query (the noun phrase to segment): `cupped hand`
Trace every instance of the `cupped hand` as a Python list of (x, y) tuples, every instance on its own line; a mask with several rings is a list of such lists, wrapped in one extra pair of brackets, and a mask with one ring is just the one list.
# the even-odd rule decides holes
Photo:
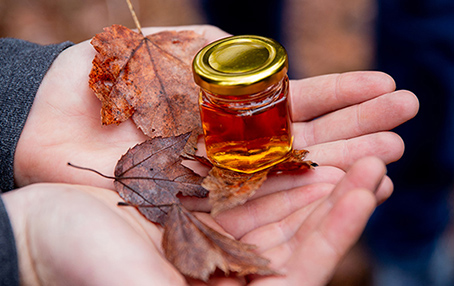
[(266, 195), (249, 201), (244, 205), (228, 210), (216, 217), (216, 222), (226, 231), (234, 237), (245, 243), (257, 245), (257, 252), (271, 261), (270, 266), (282, 275), (270, 276), (262, 276), (250, 275), (243, 280), (221, 277), (213, 278), (208, 285), (222, 285), (293, 286), (306, 285), (310, 286), (325, 285), (329, 282), (339, 263), (359, 238), (365, 227), (370, 216), (377, 205), (377, 191), (386, 178), (386, 168), (382, 160), (375, 157), (365, 157), (353, 163), (349, 168), (347, 172), (337, 184), (315, 183), (289, 190)]
[[(109, 175), (113, 175), (113, 171), (117, 161), (129, 148), (147, 139), (130, 119), (118, 126), (112, 125), (104, 127), (101, 123), (101, 104), (88, 85), (89, 75), (96, 52), (90, 43), (86, 41), (68, 48), (58, 56), (45, 76), (39, 88), (16, 149), (14, 161), (14, 171), (16, 186), (24, 186), (32, 183), (47, 182), (62, 182), (84, 184), (109, 188), (113, 188), (112, 181), (87, 172), (82, 172), (66, 166), (68, 162), (95, 169)], [(172, 28), (146, 28), (141, 31), (147, 34), (158, 32), (164, 30), (193, 30), (206, 38), (208, 42), (228, 35), (217, 28), (209, 26), (184, 26)]]
[[(114, 191), (89, 186), (58, 184), (34, 184), (2, 195), (13, 226), (19, 256), (21, 284), (29, 285), (187, 285), (188, 281), (164, 258), (161, 247), (162, 232), (161, 228), (145, 219), (135, 208), (116, 206), (120, 199)], [(363, 158), (354, 164), (338, 184), (313, 184), (286, 191), (274, 193), (252, 200), (217, 217), (218, 229), (222, 228), (243, 242), (257, 245), (257, 252), (270, 259), (272, 268), (283, 275), (276, 276), (236, 278), (212, 277), (208, 285), (326, 285), (340, 260), (357, 240), (376, 204), (374, 193), (385, 176), (384, 162), (376, 158)], [(198, 217), (213, 226), (214, 220), (204, 213), (200, 213)], [(189, 280), (190, 285), (205, 285), (199, 281)]]
[[(289, 212), (283, 219), (267, 223), (263, 221), (270, 219), (258, 214), (253, 222), (258, 226), (241, 236), (241, 241), (257, 245), (259, 253), (271, 260), (271, 267), (280, 271), (284, 275), (271, 277), (253, 277), (251, 285), (287, 285), (327, 285), (340, 261), (359, 238), (369, 218), (377, 204), (375, 193), (385, 177), (386, 169), (382, 161), (374, 157), (367, 157), (359, 160), (352, 165), (346, 174), (328, 194), (321, 189), (322, 194), (316, 193), (319, 188), (315, 186), (308, 186), (314, 192), (306, 197), (304, 188), (293, 191), (296, 193), (287, 198), (288, 193), (274, 194), (265, 202), (256, 202), (254, 211), (264, 215), (266, 206), (262, 204), (268, 205), (268, 209), (286, 209), (279, 205), (272, 206), (275, 197), (282, 197), (295, 200), (292, 205), (299, 205), (294, 212)], [(217, 221), (227, 229), (238, 229), (225, 226), (231, 222), (232, 217), (226, 217)]]
[(154, 224), (148, 221), (132, 207), (118, 207), (119, 196), (111, 190), (79, 185), (51, 184), (34, 184), (2, 195), (6, 207), (14, 230), (19, 258), (19, 265), (21, 285), (184, 285), (184, 279), (162, 255), (160, 243), (162, 236), (161, 230)]
[[(92, 173), (74, 169), (67, 166), (67, 162), (91, 168), (112, 176), (116, 161), (130, 148), (147, 139), (136, 127), (130, 119), (118, 126), (102, 126), (100, 116), (101, 104), (88, 86), (88, 77), (95, 52), (88, 42), (84, 42), (67, 49), (59, 55), (46, 75), (39, 89), (17, 146), (14, 164), (15, 180), (18, 187), (39, 182), (63, 182), (89, 185), (107, 188), (114, 188), (112, 182)], [(393, 80), (387, 75), (379, 72), (355, 72), (315, 77), (291, 82), (291, 105), (296, 147), (310, 150), (309, 158), (324, 167), (318, 169), (317, 174), (278, 181), (277, 185), (283, 189), (315, 182), (335, 182), (344, 172), (334, 171), (333, 167), (345, 170), (357, 159), (364, 156), (374, 155), (389, 163), (402, 157), (404, 146), (399, 136), (387, 131), (401, 124), (415, 115), (418, 109), (418, 101), (412, 93), (407, 91), (394, 91), (395, 87)], [(178, 29), (192, 29), (203, 35), (210, 41), (228, 35), (219, 29), (208, 26), (178, 27)], [(145, 33), (157, 32), (166, 28), (144, 29)], [(389, 191), (382, 195), (384, 199), (389, 195)]]

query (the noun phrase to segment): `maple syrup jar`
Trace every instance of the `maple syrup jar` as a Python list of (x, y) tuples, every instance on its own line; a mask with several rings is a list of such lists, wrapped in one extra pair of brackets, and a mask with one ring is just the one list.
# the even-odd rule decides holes
[(219, 40), (208, 45), (198, 52), (193, 61), (193, 70), (195, 82), (201, 87), (199, 99), (199, 103), (207, 153), (208, 158), (214, 165), (243, 173), (252, 173), (265, 169), (285, 160), (292, 148), (291, 124), (288, 103), (288, 79), (287, 75), (288, 65), (287, 53), (283, 47), (274, 40), (258, 36), (234, 36)]

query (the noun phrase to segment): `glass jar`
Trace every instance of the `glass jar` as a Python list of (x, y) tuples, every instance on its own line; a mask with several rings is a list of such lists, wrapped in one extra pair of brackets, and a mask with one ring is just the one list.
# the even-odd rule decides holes
[(244, 173), (253, 173), (270, 167), (286, 159), (292, 148), (292, 140), (291, 123), (288, 104), (288, 62), (286, 50), (276, 41), (261, 36), (233, 36), (216, 41), (203, 48), (195, 57), (193, 62), (194, 80), (201, 87), (199, 99), (199, 103), (208, 159), (216, 166)]

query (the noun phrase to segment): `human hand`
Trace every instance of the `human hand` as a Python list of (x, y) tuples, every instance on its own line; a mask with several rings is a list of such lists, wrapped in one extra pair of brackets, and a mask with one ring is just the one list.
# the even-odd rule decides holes
[[(88, 85), (89, 75), (96, 52), (90, 43), (86, 41), (71, 47), (62, 52), (54, 62), (41, 83), (16, 149), (14, 161), (14, 171), (16, 186), (22, 186), (39, 182), (63, 182), (85, 184), (104, 187), (113, 188), (111, 180), (104, 180), (98, 176), (67, 167), (65, 163), (70, 162), (84, 166), (91, 167), (106, 174), (112, 175), (116, 162), (129, 148), (148, 139), (136, 127), (130, 119), (119, 126), (102, 126), (100, 113), (101, 104)], [(193, 30), (205, 37), (209, 41), (228, 35), (217, 28), (209, 26), (182, 26), (173, 28), (146, 28), (141, 30), (145, 35), (166, 30)]]
[[(84, 172), (66, 167), (67, 162), (95, 169), (107, 175), (112, 175), (117, 160), (131, 147), (147, 139), (136, 127), (130, 119), (118, 126), (102, 126), (100, 122), (100, 112), (101, 104), (88, 87), (88, 77), (95, 52), (88, 42), (84, 42), (68, 49), (58, 56), (45, 77), (40, 87), (16, 149), (14, 165), (15, 180), (18, 187), (38, 182), (62, 182), (91, 185), (107, 188), (113, 188), (112, 182), (89, 172)], [(385, 74), (373, 72), (359, 72), (336, 75), (330, 75), (290, 82), (295, 148), (303, 148), (311, 151), (309, 158), (322, 165), (316, 174), (290, 179), (280, 180), (278, 185), (283, 189), (304, 184), (323, 181), (334, 183), (344, 172), (335, 171), (332, 166), (345, 170), (358, 158), (368, 155), (376, 155), (387, 163), (400, 159), (404, 148), (400, 137), (393, 133), (385, 132), (413, 117), (417, 113), (418, 105), (416, 97), (408, 91), (393, 92), (395, 88), (393, 80)], [(179, 27), (179, 29), (192, 29), (204, 35), (209, 41), (227, 35), (223, 32), (208, 25), (199, 27)], [(157, 32), (157, 29), (148, 29), (145, 33)]]
[[(161, 246), (162, 232), (161, 228), (145, 219), (134, 207), (118, 207), (119, 196), (113, 191), (88, 186), (57, 184), (38, 184), (15, 190), (1, 195), (9, 214), (17, 242), (21, 283), (27, 285), (186, 285), (185, 279), (163, 256)], [(335, 186), (324, 183), (313, 184), (286, 191), (272, 193), (220, 214), (216, 220), (227, 232), (244, 242), (258, 245), (257, 252), (271, 260), (271, 267), (283, 275), (262, 277), (256, 276), (245, 277), (251, 282), (238, 278), (212, 277), (209, 285), (325, 285), (342, 257), (357, 240), (376, 204), (374, 193), (385, 175), (384, 163), (375, 158), (363, 158), (353, 165), (342, 180)], [(206, 213), (198, 213), (199, 218), (210, 225), (215, 223)], [(190, 285), (206, 285), (202, 282), (190, 280)]]
[(121, 200), (117, 194), (111, 190), (79, 185), (51, 184), (36, 184), (2, 194), (14, 231), (19, 261), (20, 285), (184, 285), (184, 279), (162, 255), (161, 246), (162, 233), (158, 226), (148, 221), (133, 207), (117, 207), (117, 202)]
[(282, 192), (278, 192), (262, 197), (248, 201), (245, 206), (228, 210), (216, 217), (216, 221), (229, 233), (242, 242), (257, 245), (257, 252), (271, 261), (271, 267), (284, 275), (266, 277), (254, 276), (248, 277), (251, 285), (263, 286), (268, 285), (278, 286), (283, 285), (325, 285), (329, 282), (339, 263), (359, 238), (377, 204), (379, 197), (378, 191), (386, 180), (386, 168), (383, 162), (375, 157), (367, 157), (359, 160), (352, 165), (340, 181), (334, 185), (323, 183), (318, 183), (304, 186)]

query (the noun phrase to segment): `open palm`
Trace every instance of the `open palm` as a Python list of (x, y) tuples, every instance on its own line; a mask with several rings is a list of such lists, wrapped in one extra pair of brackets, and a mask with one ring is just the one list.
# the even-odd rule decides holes
[[(73, 169), (66, 166), (67, 162), (93, 168), (111, 176), (117, 160), (132, 146), (147, 139), (130, 119), (118, 126), (102, 126), (100, 116), (101, 104), (88, 87), (88, 77), (95, 51), (87, 41), (67, 49), (59, 55), (46, 75), (39, 89), (16, 149), (14, 165), (16, 185), (21, 186), (39, 182), (63, 182), (89, 185), (107, 188), (112, 188), (112, 182), (90, 173)], [(274, 184), (283, 189), (309, 183), (326, 181), (334, 183), (342, 173), (332, 169), (335, 167), (344, 170), (359, 158), (368, 155), (374, 155), (389, 163), (400, 158), (403, 152), (404, 146), (399, 136), (387, 131), (413, 117), (418, 109), (418, 102), (415, 96), (407, 91), (394, 92), (395, 86), (393, 80), (385, 74), (374, 72), (356, 72), (323, 76), (291, 82), (291, 104), (296, 148), (304, 148), (310, 150), (309, 158), (324, 166), (316, 174), (291, 179), (279, 180)], [(178, 29), (192, 29), (206, 37), (209, 42), (227, 34), (214, 27), (206, 26), (178, 27)], [(149, 34), (166, 28), (149, 28), (144, 31)]]
[[(2, 195), (10, 215), (17, 240), (23, 284), (70, 285), (183, 285), (187, 282), (164, 258), (160, 246), (162, 235), (160, 228), (144, 219), (134, 208), (116, 206), (119, 196), (111, 191), (113, 182), (91, 173), (66, 167), (67, 162), (93, 168), (111, 176), (117, 160), (132, 146), (147, 139), (130, 120), (118, 126), (102, 126), (100, 116), (101, 104), (88, 87), (88, 77), (95, 52), (87, 41), (66, 50), (58, 56), (42, 82), (16, 149), (14, 165), (16, 185), (27, 187)], [(374, 207), (392, 193), (392, 182), (386, 177), (384, 164), (397, 160), (403, 155), (404, 144), (397, 134), (387, 131), (413, 117), (418, 111), (418, 100), (409, 91), (395, 91), (394, 81), (385, 74), (374, 72), (356, 72), (322, 76), (291, 82), (291, 107), (295, 148), (310, 150), (309, 158), (321, 165), (315, 171), (302, 174), (282, 174), (270, 177), (258, 193), (246, 204), (222, 213), (214, 220), (205, 213), (199, 213), (200, 218), (211, 224), (216, 223), (228, 233), (241, 240), (258, 246), (257, 251), (271, 260), (271, 266), (285, 275), (272, 277), (248, 277), (244, 279), (213, 278), (209, 283), (221, 285), (225, 283), (264, 285), (323, 285), (329, 278), (338, 262), (359, 236)], [(177, 29), (192, 29), (204, 35), (210, 41), (227, 35), (215, 27), (203, 26), (199, 27), (181, 27)], [(192, 206), (185, 202), (192, 210), (207, 210), (197, 202)], [(42, 182), (72, 183), (78, 185), (50, 184), (29, 185)], [(145, 30), (148, 34), (165, 28)], [(369, 158), (359, 159), (370, 154), (379, 158)]]

